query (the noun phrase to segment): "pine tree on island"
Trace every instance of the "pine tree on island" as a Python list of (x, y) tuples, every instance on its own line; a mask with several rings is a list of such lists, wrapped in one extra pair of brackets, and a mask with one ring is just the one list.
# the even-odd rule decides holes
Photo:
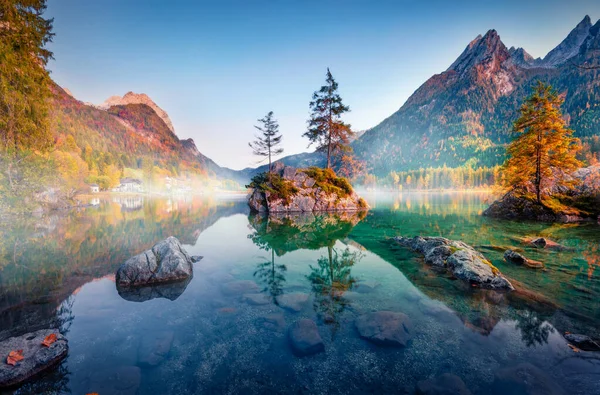
[(262, 125), (258, 126), (253, 126), (261, 133), (254, 137), (256, 139), (248, 144), (252, 149), (254, 155), (265, 158), (268, 158), (268, 171), (269, 179), (271, 179), (272, 167), (272, 158), (277, 156), (283, 153), (283, 148), (279, 147), (282, 141), (282, 136), (279, 132), (279, 127), (278, 123), (273, 116), (273, 111), (271, 111), (263, 118), (257, 121)]
[(311, 115), (308, 121), (308, 130), (302, 135), (310, 140), (309, 146), (315, 143), (317, 151), (326, 152), (327, 156), (327, 169), (331, 169), (333, 156), (341, 152), (348, 151), (350, 140), (354, 134), (351, 129), (350, 125), (343, 122), (341, 116), (345, 113), (350, 111), (349, 107), (343, 104), (342, 99), (338, 92), (338, 85), (328, 67), (326, 77), (326, 84), (322, 86), (319, 90), (314, 92), (312, 100), (310, 103)]

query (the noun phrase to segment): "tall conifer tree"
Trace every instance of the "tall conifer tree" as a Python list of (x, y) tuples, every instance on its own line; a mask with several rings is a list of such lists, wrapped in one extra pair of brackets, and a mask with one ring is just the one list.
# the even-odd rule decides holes
[(337, 152), (350, 150), (348, 146), (350, 139), (354, 134), (351, 130), (350, 125), (343, 122), (341, 118), (342, 114), (350, 111), (349, 107), (342, 103), (342, 99), (338, 93), (338, 84), (334, 79), (328, 67), (326, 78), (326, 85), (322, 86), (319, 90), (314, 92), (312, 100), (310, 103), (311, 114), (308, 124), (308, 130), (302, 135), (310, 140), (309, 146), (313, 144), (317, 144), (317, 150), (323, 152), (327, 152), (327, 169), (331, 168), (332, 156)]
[(538, 203), (542, 205), (542, 194), (545, 186), (552, 184), (557, 186), (569, 184), (569, 174), (582, 164), (575, 157), (579, 144), (579, 140), (572, 137), (573, 131), (567, 127), (560, 110), (563, 100), (551, 86), (538, 81), (531, 96), (526, 99), (520, 110), (521, 115), (514, 124), (513, 131), (519, 135), (512, 141), (507, 150), (509, 157), (503, 166), (504, 174), (504, 187), (524, 191), (528, 191), (528, 186), (532, 185)]
[(254, 127), (261, 133), (256, 136), (254, 141), (249, 143), (249, 145), (253, 150), (253, 154), (260, 157), (267, 157), (269, 163), (268, 172), (270, 177), (272, 169), (272, 158), (283, 153), (283, 148), (277, 147), (281, 144), (282, 136), (279, 132), (279, 126), (273, 115), (273, 111), (271, 111), (263, 118), (257, 121), (262, 125)]
[(3, 153), (17, 152), (24, 150), (43, 150), (49, 148), (53, 142), (48, 119), (50, 88), (51, 81), (46, 66), (52, 55), (45, 45), (52, 40), (52, 20), (43, 19), (43, 13), (46, 8), (46, 0), (1, 0), (0, 5), (0, 143)]

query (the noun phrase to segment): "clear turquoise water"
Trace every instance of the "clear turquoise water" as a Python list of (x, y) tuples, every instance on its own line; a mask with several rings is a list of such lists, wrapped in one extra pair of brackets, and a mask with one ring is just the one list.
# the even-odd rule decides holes
[[(25, 219), (7, 224), (0, 231), (0, 338), (54, 326), (69, 338), (70, 354), (57, 370), (19, 389), (15, 393), (185, 394), (192, 393), (413, 393), (416, 382), (448, 372), (459, 376), (474, 394), (492, 393), (497, 370), (528, 361), (572, 394), (600, 394), (600, 354), (572, 351), (561, 336), (566, 331), (600, 337), (600, 226), (594, 224), (574, 226), (496, 221), (479, 216), (491, 196), (486, 194), (415, 194), (366, 196), (373, 208), (364, 218), (334, 215), (268, 219), (252, 216), (243, 200), (117, 198), (97, 201), (95, 206), (51, 217)], [(446, 236), (478, 247), (501, 271), (528, 292), (510, 295), (469, 288), (446, 273), (434, 272), (418, 256), (393, 244), (388, 238), (398, 235)], [(172, 235), (178, 237), (190, 254), (205, 256), (194, 268), (194, 278), (186, 285), (161, 290), (173, 299), (127, 300), (120, 296), (114, 284), (114, 272), (127, 258)], [(410, 316), (416, 335), (406, 348), (383, 348), (360, 339), (353, 322), (360, 314), (381, 310), (400, 311)], [(286, 333), (289, 325), (301, 318), (314, 319), (325, 344), (325, 353), (301, 358), (293, 355)], [(143, 365), (139, 347), (148, 337), (166, 333), (174, 338), (168, 352), (156, 367)], [(501, 252), (486, 248), (492, 245), (521, 247), (528, 257), (545, 262), (546, 270), (537, 271), (504, 263)], [(241, 294), (228, 292), (228, 283), (241, 280), (255, 281), (257, 289), (269, 297), (269, 303), (257, 306), (245, 302)], [(569, 248), (561, 252), (524, 247), (521, 237), (546, 236)], [(295, 312), (273, 303), (284, 294), (308, 294), (308, 301)]]

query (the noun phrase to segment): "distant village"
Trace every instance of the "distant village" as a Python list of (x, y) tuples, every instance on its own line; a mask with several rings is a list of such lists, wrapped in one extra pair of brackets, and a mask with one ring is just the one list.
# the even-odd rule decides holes
[[(135, 178), (127, 177), (120, 179), (119, 185), (109, 190), (109, 192), (122, 193), (143, 193), (150, 192), (144, 186), (144, 184), (142, 180)], [(190, 181), (171, 177), (166, 177), (164, 181), (164, 190), (155, 192), (162, 192), (172, 194), (190, 194), (193, 190)], [(100, 187), (97, 183), (89, 184), (89, 192), (94, 194), (102, 192)]]

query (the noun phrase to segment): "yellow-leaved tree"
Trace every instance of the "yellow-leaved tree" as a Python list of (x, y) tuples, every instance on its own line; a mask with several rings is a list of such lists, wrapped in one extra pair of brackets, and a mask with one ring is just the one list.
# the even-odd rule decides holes
[(567, 127), (560, 108), (564, 100), (550, 85), (538, 81), (531, 94), (520, 108), (520, 116), (514, 124), (513, 131), (519, 135), (511, 142), (507, 150), (508, 158), (503, 166), (503, 187), (525, 196), (533, 191), (537, 203), (542, 204), (544, 195), (560, 187), (568, 187), (573, 185), (574, 181), (570, 176), (573, 171), (582, 165), (575, 156), (579, 148), (579, 139), (572, 137), (573, 131)]

